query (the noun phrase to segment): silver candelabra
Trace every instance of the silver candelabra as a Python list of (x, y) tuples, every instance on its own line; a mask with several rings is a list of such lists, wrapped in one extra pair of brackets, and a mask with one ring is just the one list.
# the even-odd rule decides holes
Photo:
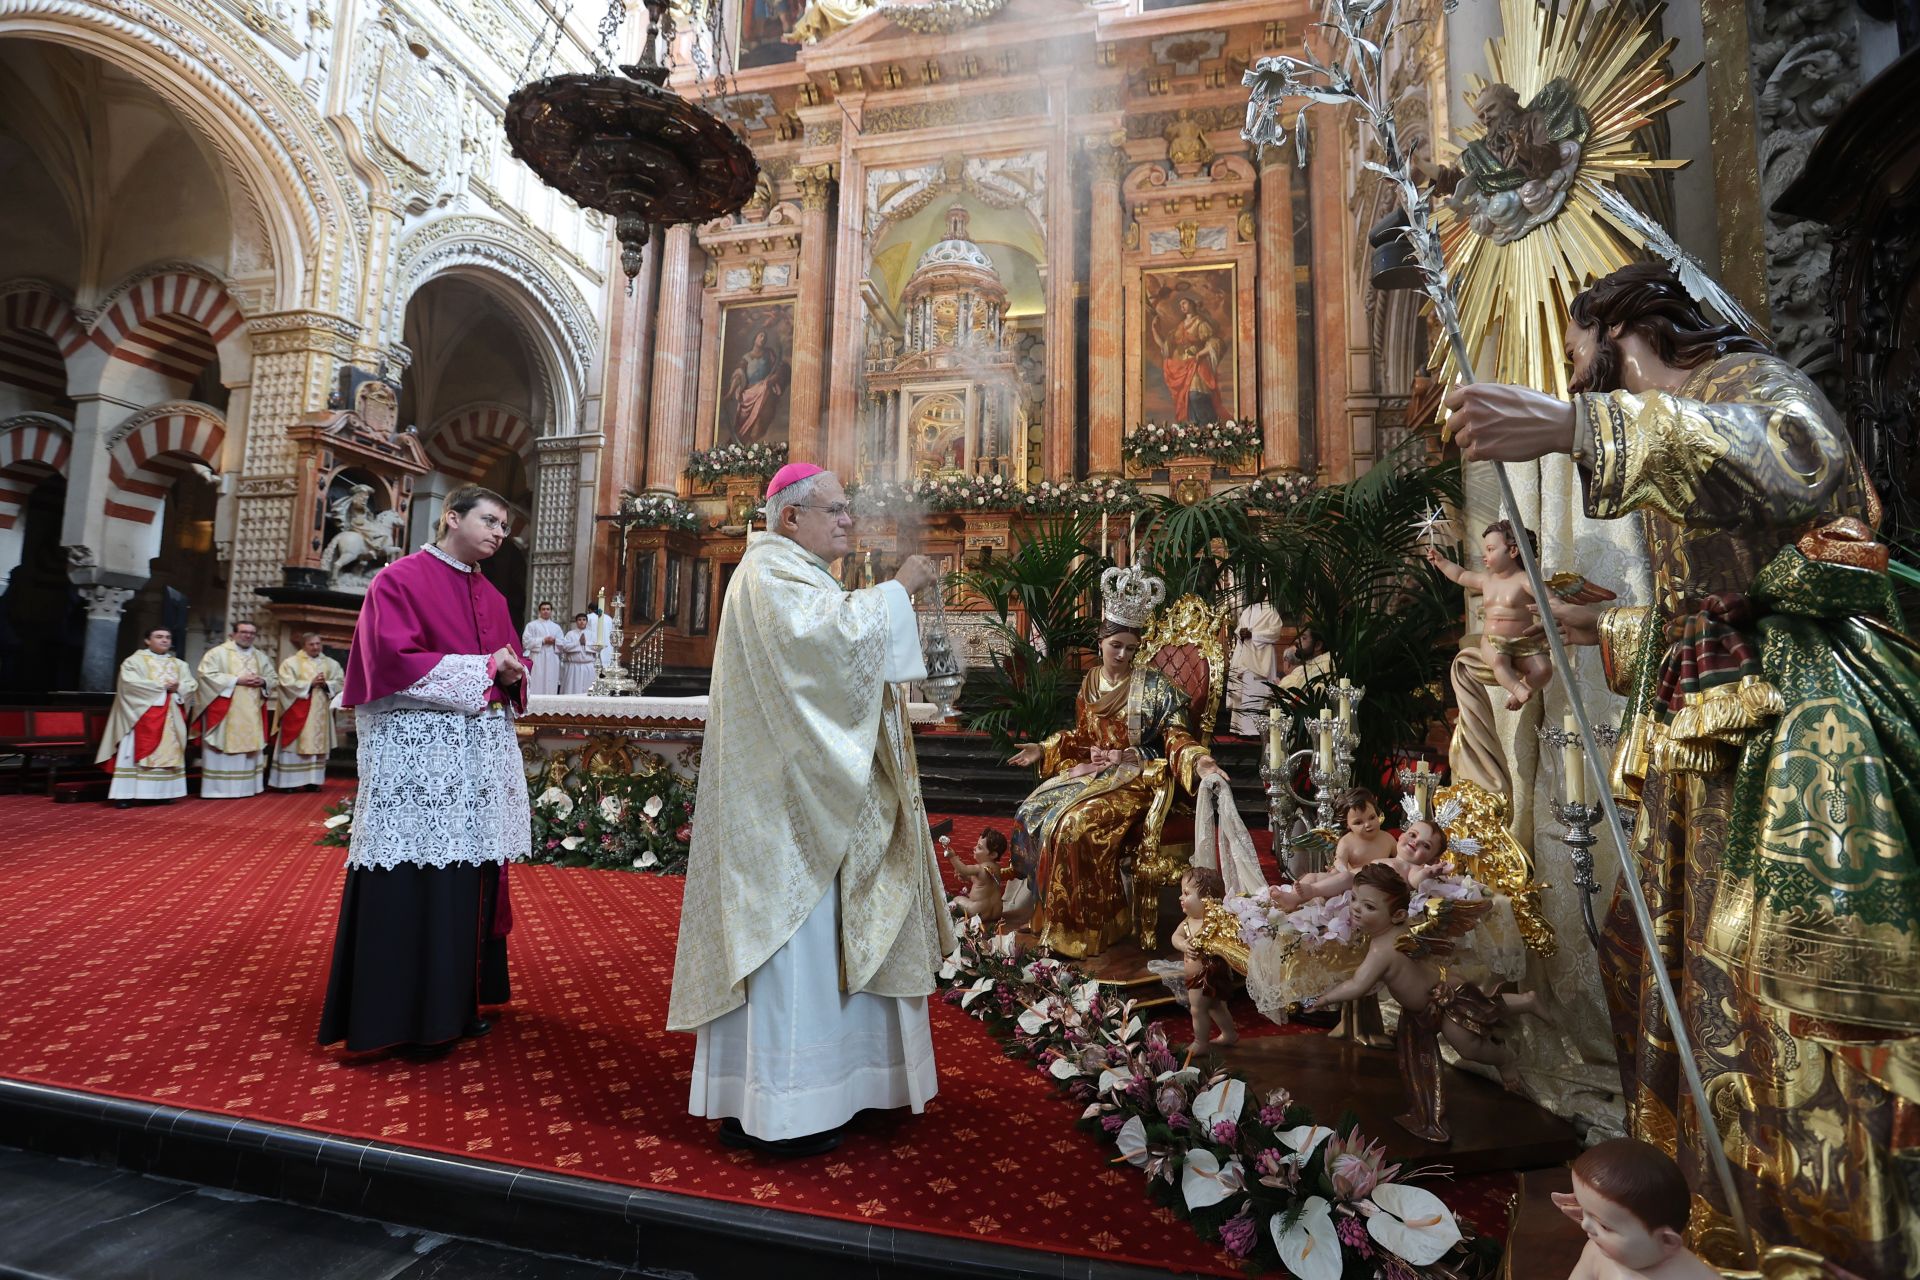
[[(1350, 685), (1329, 690), (1341, 703), (1334, 715), (1307, 719), (1304, 726), (1316, 736), (1324, 732), (1330, 736), (1330, 761), (1312, 746), (1290, 749), (1295, 733), (1295, 716), (1270, 716), (1269, 735), (1279, 744), (1277, 753), (1272, 745), (1262, 760), (1260, 774), (1268, 800), (1269, 820), (1277, 859), (1293, 878), (1326, 869), (1332, 841), (1308, 838), (1295, 830), (1298, 808), (1309, 806), (1314, 808), (1315, 830), (1337, 833), (1336, 799), (1351, 786), (1359, 737), (1353, 728), (1353, 713), (1365, 691)], [(1303, 763), (1308, 766), (1308, 777), (1314, 789), (1312, 796), (1299, 793), (1293, 781)]]
[[(1537, 730), (1544, 759), (1549, 760), (1550, 810), (1566, 831), (1557, 838), (1566, 845), (1586, 932), (1596, 947), (1600, 940), (1594, 900), (1600, 888), (1595, 875), (1594, 848), (1598, 842), (1594, 827), (1604, 819), (1601, 805), (1588, 799), (1593, 780), (1587, 773), (1587, 763), (1577, 730), (1543, 725)], [(1592, 729), (1597, 744), (1610, 755), (1618, 740), (1618, 729), (1610, 724), (1593, 724)], [(1602, 766), (1598, 771), (1603, 787), (1608, 769)]]

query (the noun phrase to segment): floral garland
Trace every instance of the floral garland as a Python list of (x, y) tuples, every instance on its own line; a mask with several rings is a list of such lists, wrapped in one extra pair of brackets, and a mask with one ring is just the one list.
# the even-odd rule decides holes
[(648, 493), (630, 497), (622, 503), (622, 514), (636, 518), (635, 527), (691, 532), (697, 531), (700, 523), (696, 511), (672, 494)]
[(1133, 482), (1115, 478), (1068, 481), (1043, 481), (1023, 490), (1002, 475), (984, 476), (923, 476), (908, 486), (885, 480), (859, 483), (847, 490), (856, 514), (871, 517), (895, 516), (924, 512), (977, 511), (1005, 511), (1026, 515), (1061, 514), (1117, 514), (1144, 508), (1145, 504)]
[(1161, 466), (1176, 458), (1195, 456), (1231, 463), (1240, 461), (1259, 452), (1262, 446), (1261, 434), (1257, 422), (1231, 419), (1201, 424), (1147, 422), (1128, 434), (1123, 444), (1123, 454), (1130, 463), (1145, 470)]
[(783, 442), (772, 444), (759, 443), (722, 445), (709, 450), (691, 452), (683, 473), (696, 487), (712, 487), (727, 476), (755, 477), (768, 480), (788, 459), (788, 445)]
[(1271, 476), (1263, 476), (1238, 490), (1249, 509), (1278, 513), (1286, 511), (1313, 493), (1317, 487), (1312, 478), (1302, 473), (1285, 473)]
[(1029, 1057), (1084, 1108), (1080, 1125), (1113, 1141), (1122, 1160), (1146, 1173), (1151, 1194), (1190, 1221), (1197, 1233), (1255, 1269), (1280, 1269), (1302, 1280), (1413, 1280), (1486, 1274), (1499, 1264), (1499, 1249), (1492, 1241), (1471, 1239), (1437, 1195), (1405, 1180), (1379, 1144), (1366, 1141), (1354, 1126), (1341, 1133), (1320, 1124), (1282, 1088), (1262, 1100), (1250, 1097), (1246, 1082), (1231, 1072), (1180, 1066), (1161, 1026), (1144, 1024), (1132, 1001), (1120, 1001), (1060, 961), (1020, 962), (1011, 935), (990, 935), (971, 917), (958, 923), (961, 945), (939, 973), (947, 999), (986, 1023), (1013, 1053)]
[(668, 769), (645, 773), (586, 773), (575, 780), (547, 786), (532, 801), (533, 850), (529, 861), (596, 868), (647, 871), (657, 874), (684, 874), (688, 860), (694, 804), (694, 790)]
[[(694, 790), (670, 771), (663, 769), (650, 774), (587, 774), (581, 781), (547, 786), (531, 799), (532, 837), (529, 862), (683, 875), (688, 861), (694, 803)], [(355, 797), (351, 795), (325, 808), (319, 846), (350, 847)], [(530, 791), (545, 779), (530, 780)]]
[(1119, 478), (1096, 478), (1072, 481), (1042, 481), (1025, 491), (1016, 510), (1024, 514), (1123, 514), (1144, 509), (1146, 504), (1133, 482)]

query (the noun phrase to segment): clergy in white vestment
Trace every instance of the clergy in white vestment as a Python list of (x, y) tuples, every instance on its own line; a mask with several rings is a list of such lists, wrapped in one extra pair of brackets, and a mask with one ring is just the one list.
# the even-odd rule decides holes
[(302, 647), (283, 661), (279, 668), (277, 692), (278, 716), (274, 733), (268, 786), (275, 789), (319, 788), (324, 784), (327, 761), (337, 742), (332, 702), (341, 692), (344, 673), (339, 663), (324, 653), (322, 636), (311, 631), (302, 637)]
[(528, 622), (522, 633), (522, 649), (529, 659), (528, 690), (529, 695), (554, 695), (561, 691), (561, 652), (559, 646), (564, 633), (553, 619), (554, 607), (550, 602), (540, 602), (536, 619)]
[(1233, 733), (1241, 736), (1259, 738), (1266, 732), (1266, 718), (1263, 710), (1270, 697), (1268, 686), (1277, 680), (1279, 673), (1277, 644), (1284, 627), (1282, 617), (1268, 602), (1258, 602), (1241, 610), (1236, 627), (1237, 642), (1231, 658), (1232, 681), (1230, 697), (1233, 710), (1231, 721)]
[(587, 625), (588, 617), (584, 612), (575, 616), (573, 628), (564, 633), (557, 647), (560, 660), (561, 671), (559, 692), (564, 696), (586, 695), (597, 678), (599, 667), (599, 653), (592, 643)]
[(202, 798), (243, 798), (263, 791), (271, 713), (277, 680), (273, 662), (255, 646), (257, 631), (253, 622), (235, 623), (230, 640), (208, 651), (200, 660), (197, 719), (202, 733)]
[(108, 798), (117, 807), (126, 808), (136, 801), (168, 802), (186, 795), (185, 756), (188, 739), (187, 712), (197, 684), (185, 662), (171, 654), (171, 633), (163, 627), (149, 631), (144, 647), (124, 660), (119, 670), (115, 701), (95, 760), (109, 768), (113, 776)]
[(849, 552), (852, 522), (841, 481), (812, 464), (788, 464), (768, 487), (768, 532), (749, 539), (720, 615), (667, 1029), (698, 1033), (688, 1108), (694, 1115), (722, 1119), (721, 1141), (778, 1155), (812, 1155), (836, 1145), (840, 1128), (860, 1109), (924, 1108), (937, 1083), (927, 1005), (941, 958), (955, 947), (944, 903), (899, 682), (925, 678), (911, 594), (938, 581), (932, 561), (911, 555), (891, 582), (847, 593), (828, 566)]
[(1324, 682), (1332, 673), (1332, 657), (1316, 630), (1310, 627), (1303, 627), (1284, 656), (1288, 669), (1278, 682), (1279, 688), (1287, 690), (1304, 690), (1311, 682)]

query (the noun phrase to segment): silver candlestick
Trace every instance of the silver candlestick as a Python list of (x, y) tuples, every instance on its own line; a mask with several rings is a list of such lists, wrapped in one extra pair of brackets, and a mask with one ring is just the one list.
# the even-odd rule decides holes
[[(1543, 725), (1538, 730), (1543, 756), (1549, 763), (1549, 808), (1566, 832), (1557, 838), (1568, 847), (1574, 887), (1579, 897), (1584, 927), (1590, 939), (1597, 946), (1600, 940), (1594, 899), (1601, 890), (1596, 878), (1593, 850), (1599, 841), (1593, 827), (1604, 819), (1602, 806), (1586, 801), (1586, 787), (1593, 780), (1585, 775), (1587, 764), (1577, 731)], [(1609, 723), (1592, 725), (1596, 744), (1610, 754), (1618, 739), (1618, 729)], [(1602, 781), (1609, 769), (1599, 769)]]

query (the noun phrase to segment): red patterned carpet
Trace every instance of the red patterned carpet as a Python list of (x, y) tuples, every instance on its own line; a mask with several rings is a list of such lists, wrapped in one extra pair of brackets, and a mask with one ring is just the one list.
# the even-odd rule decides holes
[(1030, 1068), (1006, 1057), (980, 1024), (940, 1001), (933, 1008), (941, 1091), (923, 1117), (863, 1115), (835, 1153), (785, 1164), (725, 1149), (684, 1108), (694, 1039), (663, 1030), (681, 886), (677, 878), (539, 867), (515, 869), (511, 960), (516, 998), (489, 1035), (430, 1062), (386, 1059), (352, 1065), (314, 1043), (342, 875), (341, 851), (315, 847), (321, 808), (341, 791), (312, 794), (120, 811), (97, 805), (55, 805), (40, 797), (0, 797), (7, 852), (0, 866), (0, 1076), (227, 1114), (698, 1196), (1186, 1271), (1235, 1274), (1231, 1262), (1146, 1198), (1138, 1173), (1111, 1167), (1100, 1143), (1073, 1128), (1075, 1108)]

